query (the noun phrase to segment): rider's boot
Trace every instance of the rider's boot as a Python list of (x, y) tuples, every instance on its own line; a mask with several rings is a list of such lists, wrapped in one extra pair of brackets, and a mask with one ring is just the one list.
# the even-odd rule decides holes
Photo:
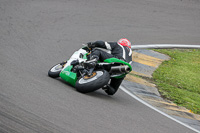
[(102, 88), (108, 95), (113, 95), (117, 92), (116, 91), (112, 86), (108, 85), (107, 86)]

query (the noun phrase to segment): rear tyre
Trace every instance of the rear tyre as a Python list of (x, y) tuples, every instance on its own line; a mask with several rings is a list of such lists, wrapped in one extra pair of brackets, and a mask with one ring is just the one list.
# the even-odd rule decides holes
[(94, 71), (92, 76), (90, 77), (86, 76), (82, 78), (81, 78), (78, 80), (77, 81), (75, 86), (76, 90), (82, 93), (87, 93), (95, 91), (98, 89), (102, 88), (103, 86), (107, 85), (110, 79), (110, 75), (107, 71), (103, 70), (96, 70), (98, 71)]
[(62, 66), (60, 62), (59, 64), (57, 64), (51, 68), (48, 72), (48, 76), (54, 78), (60, 77), (59, 76), (59, 75), (62, 69), (63, 69), (63, 64)]

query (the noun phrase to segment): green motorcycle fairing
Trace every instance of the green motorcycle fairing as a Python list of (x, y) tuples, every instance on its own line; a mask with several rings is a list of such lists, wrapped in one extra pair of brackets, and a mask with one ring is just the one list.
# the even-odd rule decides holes
[(69, 66), (68, 66), (61, 71), (60, 76), (61, 78), (73, 86), (75, 86), (77, 79), (77, 74), (72, 72), (71, 73), (71, 69), (74, 67), (71, 65)]
[[(71, 69), (74, 67), (71, 65), (69, 66), (68, 66), (62, 70), (59, 76), (65, 81), (72, 85), (73, 86), (75, 86), (77, 79), (77, 74), (72, 72), (71, 73)], [(87, 59), (87, 57), (88, 53), (86, 54), (84, 54), (83, 59)]]

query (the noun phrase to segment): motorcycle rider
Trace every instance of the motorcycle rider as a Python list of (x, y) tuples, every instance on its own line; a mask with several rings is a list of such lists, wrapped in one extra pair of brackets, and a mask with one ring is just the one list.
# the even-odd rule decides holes
[[(92, 64), (96, 64), (98, 60), (103, 61), (106, 59), (111, 58), (117, 58), (127, 62), (130, 64), (131, 64), (132, 60), (132, 56), (131, 43), (128, 39), (124, 38), (122, 38), (117, 41), (119, 42), (107, 42), (103, 41), (89, 42), (87, 44), (88, 47), (92, 49), (91, 53), (89, 56), (89, 60), (85, 63)], [(124, 78), (118, 78), (120, 79), (112, 78), (110, 84), (105, 87), (103, 87), (103, 89), (108, 95), (112, 95), (116, 93), (118, 89)], [(100, 48), (102, 49), (94, 49), (95, 47)]]

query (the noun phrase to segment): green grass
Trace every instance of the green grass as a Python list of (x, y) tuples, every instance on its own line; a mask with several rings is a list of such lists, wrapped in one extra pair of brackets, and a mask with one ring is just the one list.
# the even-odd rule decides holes
[(181, 106), (183, 106), (189, 109), (195, 113), (200, 114), (200, 50), (190, 49), (185, 50), (181, 49), (175, 49), (171, 50), (167, 49), (162, 49), (164, 50), (154, 50), (163, 53), (170, 56), (172, 58), (168, 61), (164, 61), (159, 67), (153, 74), (153, 79), (163, 97), (168, 99)]

